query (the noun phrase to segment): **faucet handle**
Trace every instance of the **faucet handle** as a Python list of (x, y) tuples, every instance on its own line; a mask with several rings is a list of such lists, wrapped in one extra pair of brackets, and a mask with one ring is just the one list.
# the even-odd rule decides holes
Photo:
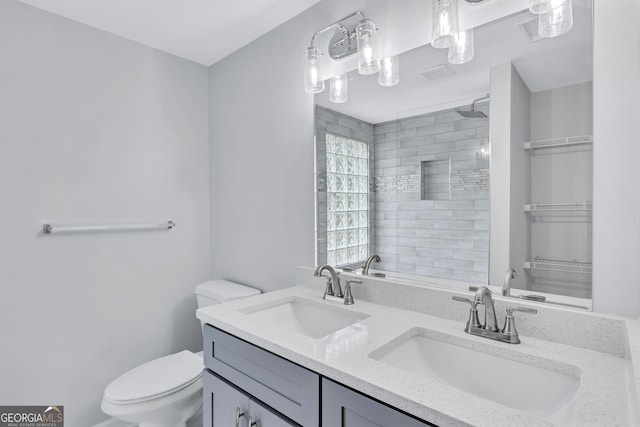
[(473, 328), (481, 328), (482, 326), (479, 320), (477, 308), (478, 301), (458, 296), (452, 296), (452, 300), (460, 302), (466, 302), (470, 304), (471, 308), (470, 307), (469, 317), (465, 326), (465, 332), (469, 332)]
[(520, 343), (519, 335), (516, 329), (515, 323), (515, 319), (513, 316), (514, 311), (533, 314), (537, 314), (537, 310), (529, 308), (521, 307), (511, 308), (513, 307), (507, 307), (506, 312), (505, 324), (502, 330), (502, 334), (508, 338), (508, 342), (515, 344)]
[(362, 284), (362, 280), (350, 279), (346, 281), (344, 293), (344, 304), (347, 305), (352, 305), (355, 303), (354, 302), (351, 290), (351, 283)]

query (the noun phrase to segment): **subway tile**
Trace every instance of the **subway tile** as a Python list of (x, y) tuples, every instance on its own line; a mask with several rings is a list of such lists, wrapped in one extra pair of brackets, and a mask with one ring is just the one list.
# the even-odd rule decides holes
[(398, 256), (399, 255), (415, 255), (417, 250), (415, 246), (397, 246), (396, 248)]
[(400, 126), (402, 129), (419, 128), (417, 127), (431, 126), (435, 124), (435, 117), (432, 115), (428, 115), (424, 116), (420, 116), (400, 120)]
[(357, 130), (350, 130), (350, 138), (363, 142), (367, 143), (372, 144), (374, 139), (372, 134), (369, 134), (365, 132)]
[(439, 124), (431, 126), (426, 126), (417, 128), (417, 136), (437, 135), (438, 134), (451, 132), (455, 131), (455, 127), (453, 123), (442, 123), (444, 124)]
[(379, 124), (374, 124), (374, 133), (375, 135), (388, 133), (395, 133), (397, 128), (397, 125), (395, 121), (390, 121), (392, 122), (387, 122)]
[(430, 267), (434, 267), (434, 262), (433, 258), (428, 257), (416, 256), (403, 255), (399, 254), (397, 258), (397, 264), (406, 264), (414, 266), (414, 268), (417, 266)]
[(474, 262), (474, 271), (478, 272), (487, 273), (488, 273), (489, 268), (489, 264), (488, 259), (487, 260)]
[(435, 229), (458, 230), (474, 230), (474, 221), (462, 220), (435, 220), (433, 228)]
[(490, 123), (488, 118), (466, 119), (464, 118), (455, 122), (455, 130), (465, 130), (469, 129), (488, 128)]
[(453, 212), (453, 219), (474, 220), (489, 220), (489, 210), (458, 210)]
[(399, 202), (397, 208), (401, 211), (412, 210), (419, 211), (423, 211), (429, 209), (434, 209), (434, 203), (439, 203), (434, 201), (424, 200), (419, 201), (407, 202)]
[(472, 139), (476, 137), (476, 133), (475, 129), (468, 129), (466, 130), (462, 130), (450, 132), (441, 133), (436, 136), (436, 143), (443, 142), (458, 141), (468, 139)]
[(334, 122), (334, 123), (338, 122), (338, 115), (335, 113), (327, 109), (320, 107), (316, 106), (316, 120), (318, 119), (323, 120), (329, 122)]
[(460, 240), (464, 239), (468, 241), (477, 240), (489, 241), (489, 231), (461, 231), (453, 230), (453, 239), (460, 239)]
[[(400, 228), (423, 229), (434, 229), (434, 223), (437, 223), (437, 221), (427, 220), (397, 220), (397, 227)], [(470, 223), (473, 224), (473, 222)]]
[(401, 273), (411, 274), (415, 274), (416, 272), (416, 266), (413, 264), (404, 264), (399, 261), (396, 263), (396, 267), (395, 271)]
[(486, 199), (488, 196), (488, 190), (472, 190), (466, 191), (453, 189), (452, 194), (452, 200), (460, 200), (473, 201), (479, 199)]
[(474, 230), (484, 230), (488, 231), (489, 229), (489, 220), (477, 220), (475, 221), (474, 222)]
[(333, 123), (329, 122), (328, 124), (327, 122), (327, 132), (331, 133), (335, 135), (340, 136), (347, 138), (349, 138), (350, 134), (350, 132), (349, 128)]
[(417, 147), (418, 149), (417, 155), (421, 156), (425, 155), (436, 154), (440, 154), (444, 155), (446, 154), (445, 158), (448, 158), (452, 151), (453, 146), (453, 142), (444, 142), (440, 143), (436, 143)]
[(453, 255), (453, 251), (448, 249), (430, 248), (416, 248), (416, 255), (420, 257), (443, 258), (452, 258)]
[[(457, 238), (454, 233), (453, 240), (439, 239), (435, 241), (435, 248), (456, 249), (466, 249), (470, 250), (473, 249), (473, 240), (468, 240), (463, 237), (462, 238), (458, 237)], [(462, 233), (461, 231), (456, 233)]]
[(474, 207), (474, 201), (470, 200), (452, 200), (448, 201), (436, 201), (433, 209), (442, 210), (460, 210), (458, 209), (472, 210)]
[(414, 228), (397, 228), (396, 231), (396, 235), (397, 237), (408, 238), (415, 238), (417, 230)]
[(475, 240), (473, 242), (473, 249), (476, 250), (483, 250), (488, 251), (489, 249), (489, 241)]
[(453, 258), (456, 259), (472, 261), (483, 262), (488, 263), (488, 251), (474, 251), (457, 249), (453, 251)]
[(480, 128), (476, 129), (476, 137), (479, 138), (488, 138), (490, 135), (490, 128), (488, 127), (482, 127), (484, 128)]
[(397, 246), (412, 246), (418, 248), (422, 248), (435, 247), (437, 241), (433, 239), (424, 239), (405, 237), (397, 237)]
[(490, 207), (490, 200), (488, 196), (486, 199), (479, 199), (474, 201), (474, 209), (477, 210), (484, 210), (489, 211)]
[(479, 151), (482, 146), (486, 144), (486, 140), (479, 138), (472, 138), (474, 139), (456, 140), (454, 143), (454, 150), (459, 151), (468, 150), (472, 149), (473, 150), (477, 150)]
[(434, 219), (432, 220), (441, 219), (452, 219), (455, 211), (447, 210), (436, 210), (428, 209), (424, 210), (416, 211), (415, 219)]
[(340, 125), (351, 129), (360, 131), (362, 129), (360, 121), (346, 116), (342, 115), (338, 117), (338, 124)]
[(428, 135), (422, 136), (418, 135), (417, 137), (413, 138), (406, 138), (399, 141), (399, 148), (413, 147), (417, 147), (432, 144), (435, 142), (435, 137), (432, 135)]
[(452, 239), (452, 230), (446, 230), (424, 229), (416, 229), (415, 232), (415, 236), (419, 238), (436, 239)]
[(436, 258), (434, 261), (434, 266), (440, 268), (448, 268), (456, 270), (462, 270), (473, 271), (474, 267), (474, 262), (465, 260), (446, 259)]

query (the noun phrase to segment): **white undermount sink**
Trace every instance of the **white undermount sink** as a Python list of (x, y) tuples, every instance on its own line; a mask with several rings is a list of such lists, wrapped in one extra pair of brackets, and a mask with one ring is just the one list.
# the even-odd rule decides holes
[(416, 328), (371, 353), (370, 358), (426, 378), (450, 385), (458, 389), (509, 407), (519, 410), (532, 412), (549, 421), (563, 425), (571, 425), (574, 411), (575, 399), (580, 381), (578, 368), (558, 362), (528, 356), (504, 348), (504, 344), (497, 346), (486, 345), (420, 328)]
[(292, 297), (274, 301), (264, 305), (258, 305), (241, 310), (246, 314), (263, 322), (271, 324), (279, 330), (301, 334), (313, 338), (320, 338), (349, 326), (369, 316), (364, 314), (337, 307), (330, 303), (315, 302), (299, 298)]

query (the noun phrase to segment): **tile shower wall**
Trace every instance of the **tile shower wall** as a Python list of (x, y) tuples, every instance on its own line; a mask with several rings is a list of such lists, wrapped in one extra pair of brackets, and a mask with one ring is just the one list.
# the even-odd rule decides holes
[[(317, 207), (316, 236), (317, 264), (327, 263), (327, 175), (326, 152), (326, 133), (337, 136), (351, 139), (366, 143), (369, 148), (369, 177), (373, 177), (373, 170), (372, 166), (374, 163), (372, 145), (374, 141), (373, 125), (363, 121), (325, 108), (320, 106), (316, 106), (315, 134), (316, 138), (316, 165)], [(369, 197), (369, 224), (373, 224), (373, 200)], [(372, 234), (371, 227), (369, 227), (369, 235), (365, 241), (371, 242)], [(371, 191), (371, 180), (368, 185)]]
[[(481, 283), (488, 283), (489, 231), (489, 159), (477, 157), (483, 148), (488, 149), (489, 119), (474, 119), (464, 118), (451, 109), (374, 125), (374, 148), (375, 164), (373, 178), (375, 228), (374, 251), (380, 255), (383, 261), (381, 268), (385, 270)], [(488, 114), (488, 103), (480, 109)]]

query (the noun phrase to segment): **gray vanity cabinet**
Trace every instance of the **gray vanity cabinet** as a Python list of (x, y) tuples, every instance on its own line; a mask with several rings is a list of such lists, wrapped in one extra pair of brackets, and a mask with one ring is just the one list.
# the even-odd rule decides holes
[[(261, 402), (295, 423), (307, 427), (320, 427), (320, 378), (318, 374), (209, 325), (204, 326), (204, 342), (205, 378), (210, 378), (214, 374), (231, 384), (243, 393), (251, 397), (256, 402)], [(222, 427), (235, 426), (235, 418), (234, 423), (214, 423), (214, 427)], [(205, 418), (213, 408), (205, 402)], [(209, 390), (205, 390), (205, 400), (210, 399)], [(205, 379), (205, 387), (212, 381)], [(241, 422), (239, 427), (245, 427)], [(264, 421), (260, 426), (265, 427)]]
[[(256, 422), (255, 427), (417, 427), (433, 426), (332, 381), (294, 363), (209, 325), (204, 326), (204, 351), (205, 369), (203, 377), (204, 400), (203, 405), (204, 427), (248, 427), (249, 417)], [(236, 412), (244, 414), (236, 423)]]
[(204, 418), (204, 427), (229, 427), (234, 426), (243, 427), (252, 425), (256, 427), (298, 427), (300, 426), (277, 414), (268, 407), (244, 393), (232, 385), (212, 373), (205, 373), (204, 378)]
[(322, 421), (323, 427), (422, 427), (435, 425), (414, 418), (375, 400), (323, 377), (322, 382)]

